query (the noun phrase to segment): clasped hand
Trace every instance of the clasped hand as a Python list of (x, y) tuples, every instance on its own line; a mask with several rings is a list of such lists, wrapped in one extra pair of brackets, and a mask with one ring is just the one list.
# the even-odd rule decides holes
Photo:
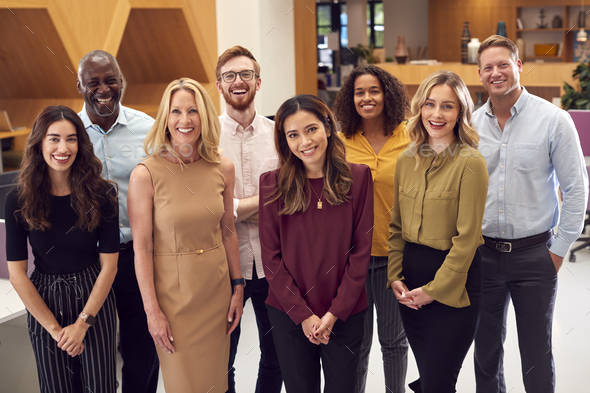
[(333, 327), (337, 319), (332, 313), (328, 312), (321, 318), (314, 314), (301, 323), (304, 334), (310, 342), (317, 345), (322, 344), (327, 345), (329, 342)]
[(405, 305), (410, 308), (417, 310), (430, 303), (435, 299), (424, 293), (421, 287), (416, 288), (411, 291), (408, 289), (404, 282), (400, 281), (393, 281), (391, 286), (397, 299), (401, 304)]
[(58, 348), (66, 352), (72, 357), (80, 355), (83, 351), (85, 347), (83, 343), (84, 338), (89, 326), (82, 319), (78, 319), (75, 323), (62, 328), (61, 330), (54, 338), (57, 343)]

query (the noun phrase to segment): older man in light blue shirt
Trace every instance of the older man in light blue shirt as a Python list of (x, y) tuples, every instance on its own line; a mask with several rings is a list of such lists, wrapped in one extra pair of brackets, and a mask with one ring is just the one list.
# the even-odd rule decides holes
[(147, 320), (135, 273), (133, 245), (127, 210), (127, 196), (130, 173), (144, 156), (143, 140), (154, 122), (152, 118), (144, 113), (120, 105), (120, 101), (123, 84), (120, 70), (115, 58), (107, 52), (96, 50), (85, 55), (80, 62), (78, 72), (78, 92), (84, 96), (85, 105), (79, 114), (93, 144), (95, 154), (103, 164), (102, 177), (115, 181), (118, 185), (120, 244), (117, 275), (113, 284), (119, 321), (120, 351), (123, 362), (122, 371), (122, 393), (136, 392), (155, 393), (157, 389), (159, 364), (154, 342), (148, 329)]
[[(483, 225), (484, 245), (480, 247), (484, 287), (482, 296), (483, 310), (475, 341), (475, 361), (477, 393), (506, 392), (503, 367), (503, 344), (506, 334), (506, 314), (510, 298), (515, 309), (524, 386), (528, 393), (555, 393), (555, 372), (552, 351), (552, 325), (557, 285), (557, 274), (570, 247), (580, 234), (583, 227), (588, 195), (588, 178), (577, 132), (569, 114), (550, 103), (529, 93), (519, 82), (522, 64), (518, 57), (518, 50), (512, 41), (500, 36), (492, 36), (483, 42), (478, 53), (479, 78), (490, 95), (488, 102), (473, 115), (473, 123), (480, 136), (479, 150), (486, 160), (489, 174), (489, 186)], [(558, 195), (559, 186), (563, 193), (563, 204), (560, 215)]]

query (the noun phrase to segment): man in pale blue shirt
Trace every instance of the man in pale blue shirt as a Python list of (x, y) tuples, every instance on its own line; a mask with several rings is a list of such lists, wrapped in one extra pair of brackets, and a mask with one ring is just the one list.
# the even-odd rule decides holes
[[(505, 37), (493, 36), (482, 42), (477, 56), (480, 80), (491, 97), (486, 104), (473, 114), (473, 123), (480, 136), (479, 150), (486, 160), (489, 174), (489, 187), (483, 223), (484, 245), (480, 247), (484, 290), (482, 296), (483, 310), (475, 341), (475, 368), (478, 393), (506, 392), (503, 367), (503, 344), (506, 334), (506, 315), (510, 298), (515, 310), (524, 386), (528, 393), (555, 393), (555, 371), (552, 352), (552, 325), (557, 285), (557, 274), (569, 249), (582, 232), (588, 196), (588, 181), (585, 163), (576, 129), (568, 113), (548, 102), (527, 92), (520, 84), (521, 63), (516, 45)], [(558, 187), (563, 193), (563, 204), (560, 215), (558, 195)]]
[(85, 55), (79, 62), (77, 87), (85, 102), (83, 109), (79, 114), (93, 144), (95, 154), (103, 164), (102, 176), (106, 179), (115, 181), (118, 185), (120, 244), (117, 275), (113, 284), (119, 320), (120, 351), (123, 362), (122, 371), (122, 393), (138, 392), (155, 393), (157, 389), (159, 364), (154, 342), (149, 332), (142, 300), (135, 273), (133, 245), (127, 210), (127, 196), (130, 173), (144, 156), (143, 140), (154, 122), (152, 118), (144, 113), (122, 106), (120, 101), (123, 84), (120, 68), (115, 58), (107, 52), (96, 50)]

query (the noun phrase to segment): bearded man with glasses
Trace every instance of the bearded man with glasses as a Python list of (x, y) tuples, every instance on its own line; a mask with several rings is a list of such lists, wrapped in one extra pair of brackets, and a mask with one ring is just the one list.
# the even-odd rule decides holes
[[(274, 144), (274, 122), (257, 113), (254, 103), (254, 98), (261, 85), (260, 66), (250, 51), (242, 46), (235, 46), (225, 51), (219, 58), (216, 69), (216, 86), (226, 103), (226, 110), (219, 118), (221, 125), (220, 147), (223, 155), (229, 158), (235, 165), (234, 212), (235, 224), (239, 242), (242, 273), (245, 279), (244, 304), (250, 297), (254, 309), (259, 336), (261, 356), (255, 393), (280, 393), (282, 386), (282, 376), (273, 340), (265, 302), (268, 295), (268, 286), (262, 264), (258, 227), (258, 210), (259, 178), (262, 173), (276, 169), (278, 165), (278, 157)], [(241, 328), (241, 321), (237, 328), (232, 332), (228, 370), (228, 392), (235, 393), (234, 366)]]

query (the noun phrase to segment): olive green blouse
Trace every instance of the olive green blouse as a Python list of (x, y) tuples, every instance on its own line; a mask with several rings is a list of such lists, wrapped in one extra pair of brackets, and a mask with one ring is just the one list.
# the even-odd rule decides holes
[(412, 242), (440, 250), (450, 250), (432, 281), (422, 287), (425, 293), (441, 303), (456, 308), (469, 306), (470, 302), (465, 286), (468, 271), (478, 246), (483, 244), (482, 223), (488, 189), (488, 173), (486, 163), (480, 152), (473, 148), (455, 141), (437, 156), (428, 144), (421, 145), (417, 153), (421, 158), (417, 168), (415, 156), (408, 150), (399, 155), (394, 178), (394, 194), (388, 253), (388, 289), (393, 281), (403, 280), (403, 251), (406, 242)]

